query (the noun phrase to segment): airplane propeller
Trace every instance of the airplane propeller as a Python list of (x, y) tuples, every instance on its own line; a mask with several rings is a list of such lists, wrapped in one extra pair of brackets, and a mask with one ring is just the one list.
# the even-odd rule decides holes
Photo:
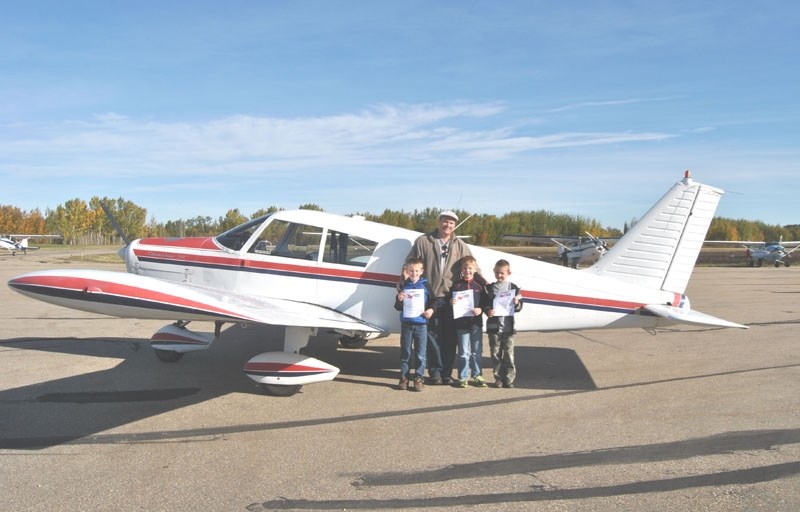
[(111, 211), (105, 203), (101, 202), (100, 204), (106, 215), (117, 233), (123, 241), (126, 246), (130, 245), (130, 240), (123, 231)]
[(130, 271), (129, 252), (131, 241), (129, 237), (124, 232), (108, 206), (103, 202), (99, 202), (102, 208), (112, 226), (123, 241), (125, 245), (117, 252), (118, 257), (123, 260)]

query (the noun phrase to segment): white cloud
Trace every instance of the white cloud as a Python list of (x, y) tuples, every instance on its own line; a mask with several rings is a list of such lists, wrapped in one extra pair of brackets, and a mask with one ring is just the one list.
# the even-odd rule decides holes
[[(0, 146), (6, 169), (23, 173), (34, 171), (45, 175), (84, 176), (113, 172), (145, 175), (218, 173), (221, 169), (243, 175), (266, 170), (283, 170), (387, 165), (396, 167), (424, 162), (460, 162), (478, 160), (486, 162), (507, 159), (516, 154), (544, 149), (663, 140), (672, 136), (666, 133), (644, 132), (581, 133), (571, 132), (538, 135), (518, 134), (499, 117), (506, 107), (497, 103), (457, 103), (437, 105), (381, 105), (353, 113), (324, 117), (292, 118), (272, 118), (240, 115), (194, 123), (141, 120), (107, 112), (90, 119), (26, 127), (21, 137), (10, 126), (1, 131)], [(485, 125), (493, 121), (500, 126), (488, 129), (475, 129), (474, 124)]]

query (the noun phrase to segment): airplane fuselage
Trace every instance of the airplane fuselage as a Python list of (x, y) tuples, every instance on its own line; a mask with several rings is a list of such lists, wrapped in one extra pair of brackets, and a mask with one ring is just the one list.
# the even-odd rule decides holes
[[(126, 257), (129, 272), (152, 277), (244, 294), (314, 303), (360, 319), (388, 333), (399, 331), (399, 316), (393, 307), (400, 270), (414, 241), (421, 233), (374, 223), (361, 219), (303, 210), (279, 212), (264, 220), (263, 224), (246, 231), (247, 240), (226, 247), (226, 238), (164, 239), (140, 239), (129, 245)], [(481, 247), (470, 246), (486, 279), (493, 282), (492, 268), (498, 259), (510, 261), (512, 271), (511, 280), (520, 286), (525, 307), (515, 320), (516, 329), (523, 331), (543, 331), (573, 329), (632, 327), (654, 327), (670, 323), (642, 310), (645, 304), (677, 304), (683, 299), (680, 294), (644, 288), (610, 279)], [(272, 230), (271, 223), (280, 224), (284, 236), (294, 228), (295, 239), (303, 239), (301, 248), (264, 235)], [(333, 256), (336, 251), (347, 251), (343, 241), (354, 241), (369, 249), (366, 253), (351, 243), (359, 256), (349, 259)]]

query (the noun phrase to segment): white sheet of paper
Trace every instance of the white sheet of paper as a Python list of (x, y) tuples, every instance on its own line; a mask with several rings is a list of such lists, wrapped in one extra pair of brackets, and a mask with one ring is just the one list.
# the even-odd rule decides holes
[(459, 291), (453, 292), (453, 298), (456, 302), (452, 305), (453, 309), (454, 318), (467, 317), (475, 316), (472, 310), (474, 309), (474, 295), (472, 290), (467, 290), (465, 291)]
[(494, 316), (500, 317), (501, 316), (514, 316), (514, 304), (515, 290), (507, 290), (507, 291), (498, 293), (494, 298), (493, 304)]
[(424, 311), (424, 290), (420, 289), (413, 289), (409, 290), (404, 290), (403, 292), (405, 296), (403, 302), (403, 316), (407, 318), (412, 318), (419, 317)]

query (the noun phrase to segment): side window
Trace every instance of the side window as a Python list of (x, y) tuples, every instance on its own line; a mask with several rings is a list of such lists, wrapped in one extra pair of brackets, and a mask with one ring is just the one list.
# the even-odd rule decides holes
[(331, 230), (328, 230), (325, 251), (323, 255), (323, 261), (326, 262), (365, 267), (376, 247), (377, 243), (367, 239)]
[(250, 247), (249, 252), (257, 254), (268, 255), (273, 254), (277, 245), (284, 237), (290, 223), (278, 220), (273, 220), (266, 226), (259, 236), (256, 242)]
[(253, 253), (299, 259), (316, 260), (320, 246), (322, 229), (317, 227), (298, 224), (278, 220), (274, 220), (263, 230), (258, 239), (249, 250)]

